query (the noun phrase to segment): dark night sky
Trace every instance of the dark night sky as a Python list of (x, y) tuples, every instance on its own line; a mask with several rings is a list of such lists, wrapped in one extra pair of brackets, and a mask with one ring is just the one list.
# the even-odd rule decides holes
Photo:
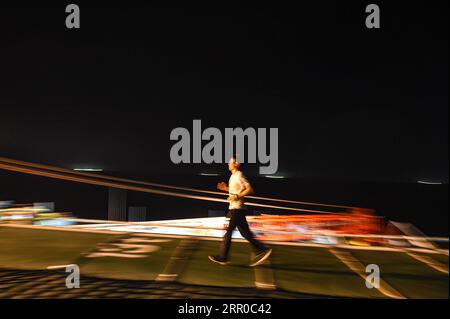
[(173, 173), (206, 171), (212, 169), (204, 165), (175, 165), (170, 162), (170, 130), (179, 126), (191, 128), (193, 119), (201, 119), (204, 127), (278, 127), (280, 132), (279, 173), (287, 176), (416, 181), (415, 180), (448, 181), (448, 1), (377, 1), (381, 8), (381, 30), (369, 30), (364, 27), (366, 1), (315, 1), (290, 8), (267, 7), (240, 8), (225, 4), (221, 7), (183, 8), (126, 6), (110, 8), (107, 4), (97, 8), (81, 4), (81, 30), (65, 29), (65, 4), (51, 7), (0, 8), (0, 79), (0, 156), (70, 167), (88, 165), (118, 171)]

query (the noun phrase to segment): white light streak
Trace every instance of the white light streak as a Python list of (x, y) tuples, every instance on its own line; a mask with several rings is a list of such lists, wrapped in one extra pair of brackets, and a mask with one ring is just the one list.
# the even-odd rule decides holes
[(431, 185), (442, 185), (442, 183), (440, 182), (433, 182), (421, 181), (417, 181), (417, 183)]
[(201, 173), (198, 175), (203, 176), (220, 176), (220, 174), (214, 173)]

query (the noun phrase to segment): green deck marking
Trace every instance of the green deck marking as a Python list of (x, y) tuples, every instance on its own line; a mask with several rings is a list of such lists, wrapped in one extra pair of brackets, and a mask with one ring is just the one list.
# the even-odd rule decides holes
[(448, 276), (418, 261), (404, 253), (396, 252), (354, 251), (353, 255), (359, 259), (364, 264), (377, 264), (380, 268), (380, 274), (382, 278), (390, 284), (402, 294), (408, 298), (448, 298), (449, 284), (449, 280)]
[(322, 295), (328, 295), (340, 297), (387, 298), (376, 289), (368, 289), (365, 284), (365, 281), (351, 270), (337, 258), (326, 249), (320, 248), (284, 246), (274, 246), (273, 256), (271, 262), (277, 286), (290, 291)]
[(24, 269), (46, 269), (47, 266), (69, 264), (77, 260), (82, 253), (88, 251), (98, 243), (106, 241), (116, 235), (104, 234), (98, 234), (78, 232), (69, 232), (54, 230), (24, 229), (19, 228), (0, 227), (0, 267), (5, 268)]
[(207, 255), (216, 255), (219, 253), (220, 241), (199, 241), (197, 249), (190, 257), (183, 272), (179, 276), (178, 281), (182, 283), (213, 286), (232, 287), (255, 287), (255, 280), (254, 269), (249, 266), (252, 251), (250, 246), (246, 243), (233, 242), (230, 251), (230, 264), (225, 266), (219, 265), (210, 261)]

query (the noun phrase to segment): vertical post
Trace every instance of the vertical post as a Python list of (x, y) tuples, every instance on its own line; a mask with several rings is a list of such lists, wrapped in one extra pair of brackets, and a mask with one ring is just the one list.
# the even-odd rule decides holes
[(123, 189), (119, 189), (110, 187), (108, 194), (108, 220), (127, 221), (127, 191)]
[(129, 207), (128, 214), (128, 221), (138, 221), (138, 222), (142, 221), (146, 221), (146, 215), (147, 211), (146, 207)]

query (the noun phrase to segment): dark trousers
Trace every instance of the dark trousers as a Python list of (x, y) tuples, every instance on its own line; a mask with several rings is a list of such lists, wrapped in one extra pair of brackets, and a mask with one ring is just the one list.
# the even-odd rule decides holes
[(232, 234), (235, 228), (237, 227), (242, 236), (250, 243), (257, 252), (264, 250), (266, 247), (260, 242), (255, 239), (252, 232), (250, 230), (248, 223), (246, 219), (247, 210), (236, 209), (234, 210), (229, 210), (227, 217), (230, 218), (228, 226), (222, 243), (221, 250), (221, 258), (227, 259), (231, 244)]

